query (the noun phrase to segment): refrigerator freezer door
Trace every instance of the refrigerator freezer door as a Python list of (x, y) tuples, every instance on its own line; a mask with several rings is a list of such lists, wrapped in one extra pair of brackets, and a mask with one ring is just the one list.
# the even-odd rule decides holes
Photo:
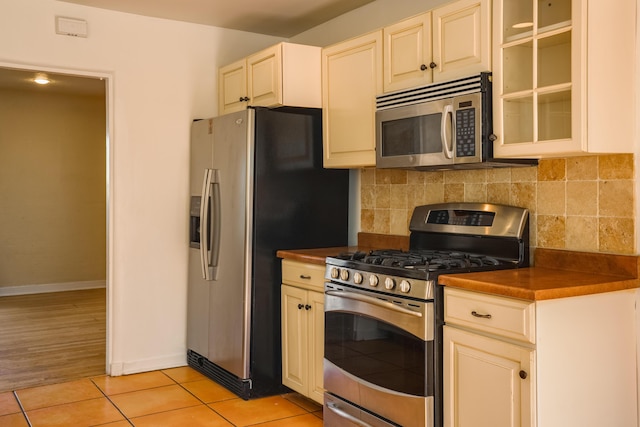
[(217, 182), (219, 194), (219, 206), (213, 210), (218, 212), (219, 232), (212, 240), (218, 240), (220, 246), (215, 280), (210, 283), (209, 308), (209, 360), (242, 379), (249, 377), (249, 327), (251, 311), (250, 284), (250, 267), (251, 263), (249, 249), (250, 211), (247, 207), (250, 200), (248, 188), (252, 171), (251, 160), (253, 135), (252, 110), (246, 110), (213, 119), (213, 162), (212, 167), (217, 176), (211, 180)]

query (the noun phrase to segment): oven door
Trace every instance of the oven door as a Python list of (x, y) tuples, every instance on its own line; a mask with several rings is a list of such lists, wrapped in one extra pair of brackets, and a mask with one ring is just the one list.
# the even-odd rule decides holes
[[(394, 423), (404, 426), (433, 426), (434, 396), (434, 314), (432, 301), (424, 302), (402, 299), (363, 291), (332, 283), (325, 283), (325, 341), (324, 386), (328, 393), (345, 400), (369, 413), (375, 414)], [(348, 411), (344, 404), (337, 401), (329, 411), (332, 417)]]

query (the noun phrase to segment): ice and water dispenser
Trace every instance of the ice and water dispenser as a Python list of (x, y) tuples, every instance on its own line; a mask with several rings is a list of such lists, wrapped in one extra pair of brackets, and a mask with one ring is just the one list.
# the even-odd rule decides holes
[(189, 243), (189, 247), (200, 249), (200, 216), (201, 196), (192, 196), (190, 202), (190, 208)]

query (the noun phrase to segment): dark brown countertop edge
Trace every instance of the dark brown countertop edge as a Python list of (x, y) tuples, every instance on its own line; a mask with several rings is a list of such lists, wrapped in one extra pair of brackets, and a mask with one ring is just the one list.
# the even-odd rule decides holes
[[(446, 286), (535, 301), (638, 288), (640, 284), (640, 256), (582, 252), (540, 248), (536, 248), (534, 255), (534, 266), (522, 269), (446, 275), (439, 275), (439, 284)], [(334, 256), (343, 252), (368, 251), (372, 249), (393, 248), (407, 250), (409, 246), (409, 237), (405, 236), (368, 233), (358, 233), (358, 246), (282, 250), (276, 251), (279, 258), (320, 265), (324, 265), (326, 256)]]
[(367, 251), (374, 249), (386, 249), (390, 248), (407, 250), (409, 246), (409, 236), (379, 234), (373, 233), (361, 233), (358, 233), (358, 246), (352, 246), (303, 249), (282, 249), (277, 251), (276, 255), (280, 258), (320, 265), (325, 264), (325, 258), (328, 256), (334, 256), (344, 252)]
[(640, 257), (636, 256), (599, 253), (593, 253), (537, 248), (534, 257), (535, 266), (521, 269), (447, 275), (439, 275), (439, 284), (446, 286), (535, 301), (586, 295), (639, 288), (640, 284), (639, 274)]
[(302, 249), (284, 250), (278, 250), (276, 254), (279, 258), (319, 265), (325, 265), (325, 257), (336, 255), (343, 252), (354, 251), (358, 248), (356, 247), (331, 247), (327, 248)]
[(635, 278), (640, 277), (640, 257), (636, 255), (625, 255), (572, 251), (541, 248), (536, 248), (534, 255), (534, 266), (540, 267), (552, 268), (598, 274), (603, 274)]
[[(571, 274), (565, 276), (566, 270), (558, 270), (546, 269), (533, 267), (524, 269), (508, 271), (523, 273), (527, 270), (546, 270), (548, 274), (547, 281), (548, 287), (537, 288), (533, 286), (528, 286), (528, 283), (515, 281), (510, 284), (494, 278), (485, 280), (480, 277), (463, 277), (465, 274), (453, 275), (439, 275), (439, 284), (451, 288), (465, 289), (500, 296), (516, 298), (533, 301), (537, 301), (570, 297), (596, 294), (600, 293), (633, 289), (640, 287), (640, 281), (636, 279), (622, 279), (611, 276), (601, 276), (593, 277), (593, 283), (580, 283), (572, 284)], [(468, 273), (468, 275), (481, 275), (484, 273)]]

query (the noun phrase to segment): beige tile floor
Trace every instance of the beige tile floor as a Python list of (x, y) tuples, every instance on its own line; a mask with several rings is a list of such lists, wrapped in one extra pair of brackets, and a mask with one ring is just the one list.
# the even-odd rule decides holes
[(205, 426), (322, 427), (322, 406), (296, 393), (262, 398), (246, 401), (189, 367), (177, 368), (117, 377), (102, 376), (0, 393), (0, 427), (86, 427), (90, 426), (121, 427)]

